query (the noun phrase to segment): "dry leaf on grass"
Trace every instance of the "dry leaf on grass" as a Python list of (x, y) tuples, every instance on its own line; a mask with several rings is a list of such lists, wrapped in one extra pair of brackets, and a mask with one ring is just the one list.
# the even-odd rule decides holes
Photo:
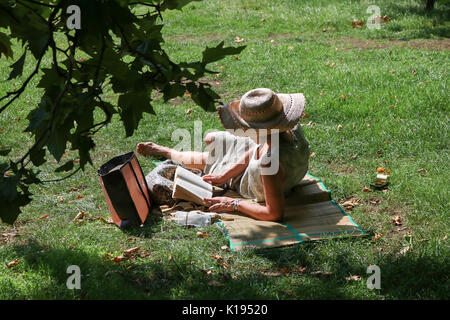
[(45, 214), (39, 219), (44, 220), (48, 218), (48, 216), (49, 215)]
[(381, 233), (375, 233), (374, 238), (374, 242), (375, 242), (383, 236), (383, 234)]
[(398, 226), (402, 225), (402, 220), (401, 216), (394, 216), (396, 217), (392, 218), (392, 221), (394, 225)]
[(208, 238), (209, 236), (210, 235), (206, 232), (197, 231), (199, 232), (196, 233), (197, 237), (202, 238)]
[(271, 277), (278, 277), (282, 276), (282, 273), (279, 271), (265, 270), (263, 270), (259, 272), (264, 276)]
[(210, 257), (217, 260), (217, 262), (222, 261), (223, 259), (223, 257), (217, 254), (211, 254)]
[(127, 259), (127, 257), (126, 257), (122, 255), (123, 256), (118, 256), (113, 259), (115, 262), (120, 262)]
[(377, 24), (386, 23), (390, 21), (390, 18), (386, 15), (382, 17), (381, 16), (375, 17), (372, 21), (373, 24)]
[(364, 192), (370, 192), (371, 191), (370, 188), (369, 188), (365, 185), (364, 184), (363, 191)]
[(216, 286), (214, 287), (224, 286), (224, 284), (220, 282), (215, 280), (212, 280), (208, 282), (208, 286)]
[(418, 171), (418, 173), (422, 175), (426, 175), (427, 173), (427, 172), (424, 168), (420, 168)]
[(71, 221), (76, 222), (81, 222), (85, 217), (89, 219), (93, 218), (92, 217), (88, 212), (83, 211), (79, 211), (75, 218)]
[(243, 42), (244, 40), (244, 39), (237, 36), (236, 36), (234, 41), (237, 43)]
[(142, 249), (139, 247), (134, 247), (129, 249), (124, 250), (124, 256), (129, 257), (133, 256), (134, 255), (139, 251)]
[(290, 274), (290, 270), (284, 267), (280, 268), (280, 271), (285, 275), (289, 275)]
[(403, 255), (412, 249), (411, 248), (410, 246), (405, 246), (407, 247), (402, 248), (399, 253), (402, 255)]
[(319, 271), (314, 271), (309, 274), (313, 275), (317, 275), (319, 276), (321, 275), (325, 276), (329, 276), (333, 274), (333, 272), (326, 272), (318, 270)]
[(345, 278), (348, 281), (357, 281), (361, 280), (361, 276), (359, 275), (352, 275)]
[(362, 20), (358, 21), (357, 19), (352, 19), (354, 20), (350, 22), (354, 29), (355, 28), (359, 28), (363, 26), (364, 25), (364, 21)]
[(352, 210), (355, 206), (359, 205), (359, 203), (361, 199), (359, 198), (353, 198), (349, 200), (348, 200), (341, 204), (346, 210)]
[(99, 215), (98, 220), (101, 220), (99, 221), (103, 222), (107, 224), (115, 224), (113, 220), (111, 218), (107, 219), (104, 218), (100, 216)]
[(12, 239), (16, 237), (19, 237), (19, 234), (15, 233), (2, 233), (4, 234), (0, 234), (0, 241), (4, 242), (2, 243), (6, 243), (8, 242)]
[(7, 267), (9, 268), (13, 267), (19, 263), (19, 260), (17, 259), (14, 260), (6, 264)]

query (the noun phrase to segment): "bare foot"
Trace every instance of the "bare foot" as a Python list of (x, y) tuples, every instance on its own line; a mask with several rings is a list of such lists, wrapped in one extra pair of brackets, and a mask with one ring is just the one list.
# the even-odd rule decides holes
[(169, 157), (170, 153), (170, 148), (159, 145), (152, 142), (145, 142), (137, 144), (137, 148), (136, 151), (140, 154), (144, 156), (163, 156), (167, 158)]

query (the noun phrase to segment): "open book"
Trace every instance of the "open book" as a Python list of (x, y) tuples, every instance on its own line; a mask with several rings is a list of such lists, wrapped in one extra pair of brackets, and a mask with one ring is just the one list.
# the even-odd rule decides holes
[(211, 198), (213, 194), (213, 186), (205, 181), (199, 176), (179, 166), (178, 166), (175, 173), (174, 182), (174, 186), (172, 196), (172, 198), (177, 199), (181, 199), (193, 202), (202, 205), (207, 205), (203, 200), (205, 198)]

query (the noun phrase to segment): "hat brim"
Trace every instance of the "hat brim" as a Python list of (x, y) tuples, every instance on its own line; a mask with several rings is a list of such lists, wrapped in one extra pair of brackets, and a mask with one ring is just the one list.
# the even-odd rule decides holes
[(220, 106), (218, 108), (219, 116), (222, 124), (225, 129), (240, 129), (244, 130), (251, 129), (277, 129), (281, 131), (286, 131), (292, 129), (298, 122), (305, 108), (306, 103), (304, 95), (301, 93), (297, 93), (293, 94), (277, 94), (277, 95), (283, 106), (283, 112), (280, 112), (276, 117), (264, 122), (246, 122), (240, 115), (239, 110), (240, 100), (236, 100)]

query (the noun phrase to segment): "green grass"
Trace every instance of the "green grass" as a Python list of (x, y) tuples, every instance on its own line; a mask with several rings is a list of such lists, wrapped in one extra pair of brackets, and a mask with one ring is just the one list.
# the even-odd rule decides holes
[[(202, 120), (202, 131), (221, 128), (216, 114), (204, 112), (186, 97), (164, 104), (157, 99), (153, 102), (157, 116), (146, 115), (133, 137), (127, 138), (118, 118), (95, 137), (97, 146), (93, 155), (94, 166), (63, 182), (33, 186), (34, 199), (12, 227), (0, 223), (0, 234), (19, 233), (17, 237), (0, 242), (0, 299), (268, 299), (448, 299), (449, 232), (449, 155), (448, 151), (449, 83), (448, 79), (450, 22), (448, 8), (438, 4), (434, 13), (423, 13), (420, 1), (376, 1), (382, 15), (388, 15), (391, 21), (381, 25), (381, 30), (354, 29), (349, 22), (354, 18), (368, 20), (366, 1), (327, 1), (212, 0), (188, 5), (183, 11), (168, 12), (164, 17), (166, 48), (176, 61), (187, 61), (200, 57), (203, 48), (225, 40), (226, 45), (236, 45), (234, 38), (239, 36), (247, 47), (238, 58), (230, 57), (213, 65), (221, 74), (208, 79), (226, 101), (238, 98), (248, 90), (258, 87), (268, 87), (278, 92), (303, 92), (307, 98), (306, 118), (301, 122), (315, 156), (311, 159), (309, 173), (322, 179), (338, 203), (354, 197), (360, 197), (362, 205), (348, 212), (358, 224), (370, 233), (383, 233), (375, 243), (372, 237), (335, 239), (301, 244), (283, 248), (234, 252), (219, 249), (228, 242), (215, 225), (202, 229), (211, 235), (204, 239), (197, 238), (195, 229), (184, 229), (158, 217), (152, 217), (143, 228), (124, 231), (96, 220), (74, 223), (73, 219), (80, 210), (105, 218), (109, 215), (96, 173), (96, 168), (113, 156), (132, 150), (140, 141), (151, 141), (172, 146), (171, 133), (175, 128), (185, 128), (192, 132), (194, 120)], [(0, 144), (13, 146), (13, 156), (18, 157), (32, 142), (32, 137), (22, 132), (28, 123), (25, 116), (41, 97), (34, 78), (28, 89), (16, 103), (0, 115)], [(392, 182), (388, 192), (362, 192), (373, 179), (379, 166), (391, 169)], [(12, 61), (0, 60), (0, 93), (19, 86), (32, 69), (32, 60), (28, 58), (23, 79), (6, 83)], [(106, 255), (119, 256), (123, 250), (136, 246), (150, 252), (149, 257), (112, 263)], [(368, 290), (366, 269), (373, 263), (381, 268), (381, 290)], [(67, 290), (68, 265), (79, 265), (82, 273), (81, 290)], [(51, 161), (42, 168), (41, 179), (53, 179), (63, 176), (54, 173), (55, 161)], [(210, 254), (221, 254), (227, 262), (227, 268), (217, 264)], [(146, 173), (154, 167), (150, 159), (139, 158)], [(404, 222), (401, 228), (393, 225), (392, 218), (399, 214)], [(311, 273), (318, 270), (333, 273), (328, 276), (318, 276)], [(346, 281), (349, 275), (361, 275), (361, 281)], [(5, 264), (15, 259), (20, 262), (10, 269)], [(308, 268), (306, 273), (295, 273), (300, 266)], [(210, 286), (210, 280), (219, 281), (223, 286)], [(412, 248), (403, 254), (399, 251), (412, 243)], [(290, 270), (288, 276), (279, 270)], [(109, 92), (111, 102), (116, 98)]]

